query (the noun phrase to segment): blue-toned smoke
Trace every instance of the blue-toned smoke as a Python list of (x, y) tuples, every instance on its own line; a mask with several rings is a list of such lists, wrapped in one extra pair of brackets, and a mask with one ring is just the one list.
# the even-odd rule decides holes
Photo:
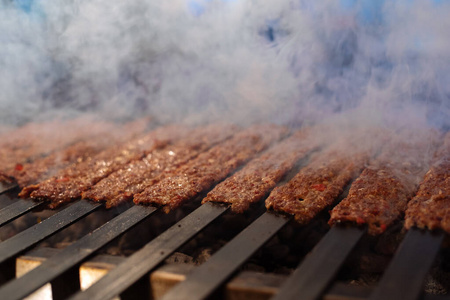
[(14, 124), (55, 115), (94, 112), (108, 118), (129, 118), (151, 114), (163, 121), (180, 121), (199, 122), (220, 119), (249, 123), (263, 120), (289, 124), (309, 124), (338, 119), (354, 120), (355, 127), (367, 123), (401, 125), (428, 125), (448, 129), (450, 124), (450, 3), (446, 1), (397, 0), (393, 1), (346, 0), (334, 1), (279, 0), (275, 1), (225, 0), (135, 0), (114, 2), (102, 0), (65, 0), (55, 1), (31, 0), (0, 0), (0, 118), (3, 123)]

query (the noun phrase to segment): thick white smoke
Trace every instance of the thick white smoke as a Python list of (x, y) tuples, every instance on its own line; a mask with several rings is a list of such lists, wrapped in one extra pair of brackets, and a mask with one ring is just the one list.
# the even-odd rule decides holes
[(0, 118), (3, 123), (16, 124), (61, 113), (94, 112), (110, 118), (130, 118), (134, 116), (153, 115), (164, 121), (183, 120), (194, 122), (223, 119), (244, 123), (264, 120), (290, 124), (315, 123), (336, 118), (353, 119), (357, 127), (362, 122), (407, 125), (411, 123), (448, 128), (450, 124), (450, 19), (450, 2), (401, 0), (393, 1), (318, 1), (288, 0), (266, 1), (238, 0), (151, 0), (108, 1), (102, 0), (18, 1), (0, 0)]

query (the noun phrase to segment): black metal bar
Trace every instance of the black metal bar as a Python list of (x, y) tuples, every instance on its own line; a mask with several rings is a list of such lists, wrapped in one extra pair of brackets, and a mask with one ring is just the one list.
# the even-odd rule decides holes
[(81, 200), (37, 224), (0, 243), (0, 263), (1, 263), (8, 259), (13, 257), (49, 236), (54, 234), (88, 214), (102, 206), (102, 204), (89, 202), (90, 201)]
[(380, 299), (386, 300), (393, 299), (419, 299), (422, 292), (425, 277), (431, 267), (440, 248), (444, 235), (443, 233), (434, 233), (414, 228), (409, 230), (401, 244), (392, 261), (384, 274), (377, 287), (371, 295), (369, 299), (373, 300)]
[(151, 295), (150, 281), (148, 277), (144, 276), (123, 292), (120, 295), (120, 300), (136, 300), (140, 299), (144, 300), (153, 299)]
[(16, 201), (14, 201), (15, 199), (10, 198), (3, 195), (0, 195), (0, 209), (2, 209), (14, 203)]
[(290, 220), (288, 217), (266, 212), (252, 223), (221, 249), (206, 262), (189, 275), (186, 280), (177, 285), (166, 294), (164, 295), (163, 300), (185, 299), (204, 299), (210, 295), (218, 288), (250, 257)]
[[(51, 282), (52, 300), (61, 300), (65, 299), (79, 290), (80, 290), (80, 280), (79, 271), (77, 267), (73, 267), (66, 271), (60, 276), (56, 278)], [(21, 290), (28, 285), (28, 281), (20, 285), (17, 289)], [(13, 299), (15, 298), (10, 298), (6, 297), (1, 299)], [(22, 299), (22, 297), (14, 299)]]
[(9, 259), (0, 264), (0, 285), (8, 281), (13, 279), (15, 276), (16, 267), (16, 263), (14, 259)]
[[(155, 207), (134, 206), (129, 209), (69, 246), (51, 258), (46, 260), (42, 264), (21, 277), (8, 283), (0, 288), (0, 299), (21, 299), (27, 296), (37, 289), (61, 275), (86, 259), (97, 250), (123, 233), (133, 227), (157, 210)], [(67, 297), (68, 289), (61, 289), (64, 294), (63, 298)]]
[(17, 184), (13, 183), (10, 184), (6, 183), (0, 183), (0, 194), (2, 194), (17, 187)]
[(360, 228), (344, 228), (336, 226), (331, 229), (287, 280), (273, 299), (298, 299), (301, 294), (301, 299), (318, 299), (332, 280), (351, 251), (363, 235), (365, 230)]
[(194, 211), (153, 240), (140, 250), (135, 253), (115, 268), (84, 292), (80, 292), (70, 299), (82, 299), (99, 300), (110, 299), (120, 294), (137, 281), (148, 273), (176, 250), (188, 241), (214, 220), (228, 210), (227, 206), (215, 204), (208, 202)]
[(0, 210), (0, 226), (2, 226), (6, 224), (23, 215), (34, 208), (35, 208), (39, 206), (44, 202), (36, 202), (29, 200), (17, 199), (13, 204), (9, 205), (4, 208)]

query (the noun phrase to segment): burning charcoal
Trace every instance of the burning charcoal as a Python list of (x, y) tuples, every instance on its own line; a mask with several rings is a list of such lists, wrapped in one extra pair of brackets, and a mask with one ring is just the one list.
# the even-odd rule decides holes
[(212, 255), (212, 249), (208, 248), (205, 248), (200, 251), (195, 260), (196, 264), (200, 265), (201, 264), (207, 261)]
[(194, 261), (192, 257), (180, 252), (175, 252), (168, 258), (165, 261), (166, 264), (194, 264)]

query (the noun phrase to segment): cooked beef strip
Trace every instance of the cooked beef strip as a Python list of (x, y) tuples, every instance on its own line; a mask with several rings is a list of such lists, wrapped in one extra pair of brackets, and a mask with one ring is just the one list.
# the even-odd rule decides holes
[[(4, 146), (0, 149), (0, 177), (7, 181), (12, 182), (14, 174), (21, 170), (23, 165), (44, 157), (52, 153), (84, 139), (102, 135), (114, 131), (117, 127), (112, 123), (89, 120), (82, 118), (63, 122), (59, 121), (54, 121), (35, 126), (27, 125), (12, 132), (11, 143)], [(146, 126), (146, 122), (141, 121), (132, 122), (133, 126), (143, 131)], [(21, 134), (20, 138), (16, 138), (16, 134)], [(131, 128), (131, 124), (126, 126)]]
[(296, 221), (302, 224), (307, 224), (318, 214), (333, 203), (342, 192), (344, 188), (352, 179), (359, 175), (369, 157), (367, 151), (362, 151), (350, 152), (343, 150), (340, 146), (336, 147), (331, 146), (331, 148), (322, 151), (312, 157), (309, 164), (303, 168), (286, 184), (275, 188), (266, 200), (266, 208), (294, 215)]
[[(54, 172), (65, 167), (74, 162), (81, 162), (88, 157), (96, 154), (101, 148), (83, 141), (82, 141), (68, 147), (60, 151), (55, 152), (46, 157), (40, 158), (30, 163), (18, 164), (13, 173), (13, 176), (21, 188), (22, 188), (48, 178), (54, 175)], [(22, 197), (26, 197), (30, 195), (22, 194), (18, 194)]]
[(311, 151), (318, 146), (311, 136), (309, 130), (302, 130), (274, 146), (258, 157), (252, 160), (239, 171), (219, 184), (203, 199), (202, 204), (210, 201), (214, 202), (231, 203), (231, 208), (234, 212), (241, 213), (248, 209), (250, 205), (259, 201), (279, 182), (288, 171), (292, 169), (296, 162), (307, 155)]
[(141, 160), (134, 161), (128, 164), (123, 168), (103, 179), (89, 190), (82, 193), (82, 197), (97, 201), (106, 201), (106, 207), (116, 206), (125, 201), (130, 201), (136, 193), (142, 192), (146, 188), (164, 178), (165, 174), (169, 173), (214, 145), (228, 138), (237, 130), (236, 126), (228, 125), (213, 124), (195, 129), (192, 133), (171, 145), (154, 151), (149, 154)]
[(81, 197), (81, 193), (91, 187), (96, 183), (113, 172), (118, 170), (130, 162), (142, 158), (153, 150), (164, 146), (171, 141), (179, 138), (187, 133), (189, 129), (179, 126), (165, 126), (157, 129), (141, 137), (117, 147), (110, 148), (80, 163), (76, 163), (58, 172), (57, 175), (38, 184), (26, 187), (24, 191), (30, 194), (30, 198), (43, 200), (51, 202), (48, 206), (55, 208), (62, 204)]
[(2, 133), (0, 136), (0, 147), (3, 149), (7, 148), (12, 150), (17, 149), (29, 147), (34, 143), (39, 141), (35, 138), (40, 136), (44, 138), (50, 134), (54, 133), (56, 129), (65, 127), (65, 124), (69, 124), (69, 129), (78, 124), (84, 124), (80, 120), (77, 119), (68, 121), (56, 120), (44, 122), (31, 122), (17, 128), (12, 128), (6, 132)]
[[(109, 146), (129, 140), (144, 132), (145, 127), (139, 122), (132, 122), (121, 126), (117, 126), (112, 130), (93, 136), (87, 138), (83, 141), (78, 142), (59, 151), (54, 152), (46, 157), (40, 158), (30, 163), (21, 164), (17, 164), (12, 175), (15, 179), (20, 187), (24, 187), (46, 179), (56, 174), (57, 171), (62, 169), (75, 162), (80, 163), (89, 157), (93, 156)], [(25, 192), (20, 194), (21, 197), (29, 197)]]
[(205, 191), (224, 178), (239, 166), (247, 161), (255, 155), (265, 149), (272, 143), (282, 138), (287, 132), (286, 128), (280, 126), (268, 124), (262, 125), (255, 125), (239, 133), (232, 138), (214, 147), (206, 152), (201, 154), (195, 159), (177, 169), (156, 184), (146, 189), (141, 193), (135, 195), (134, 200), (135, 204), (155, 204), (159, 206), (163, 206), (166, 212), (176, 208), (186, 201), (195, 197), (200, 193)]
[(420, 181), (428, 169), (439, 136), (435, 132), (428, 130), (422, 131), (416, 130), (405, 134), (399, 135), (384, 146), (380, 156), (373, 161), (352, 184), (348, 196), (337, 205), (331, 212), (330, 225), (346, 222), (355, 223), (359, 225), (367, 224), (369, 234), (374, 235), (383, 233), (386, 229), (390, 225), (404, 213), (407, 203), (414, 193)]
[(418, 192), (414, 198), (409, 203), (406, 211), (405, 226), (408, 229), (414, 226), (421, 228), (427, 228), (431, 230), (441, 229), (450, 234), (450, 132), (445, 135), (444, 143), (437, 152), (432, 166), (425, 176), (424, 180), (420, 185)]

